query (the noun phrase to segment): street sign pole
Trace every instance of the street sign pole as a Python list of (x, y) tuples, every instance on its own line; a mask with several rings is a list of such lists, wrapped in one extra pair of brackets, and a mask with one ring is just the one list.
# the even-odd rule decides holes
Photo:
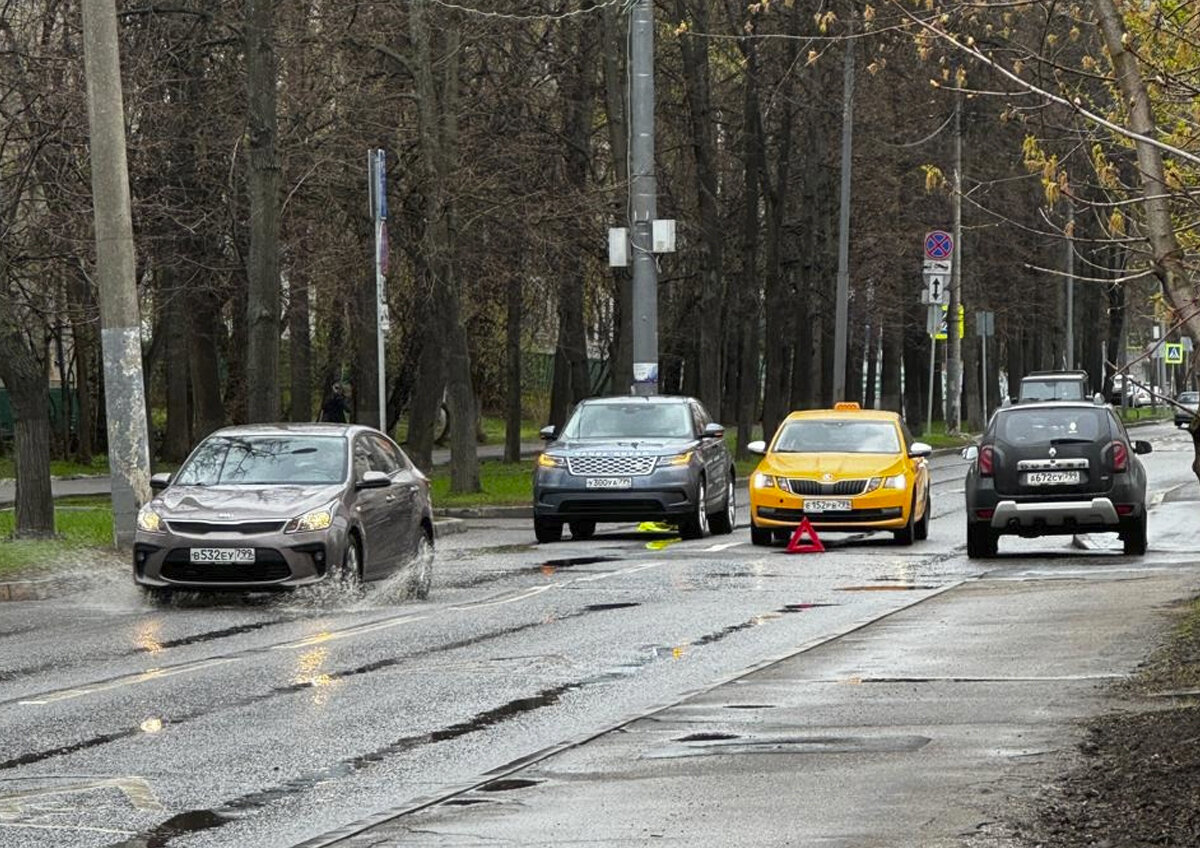
[(370, 209), (374, 227), (374, 262), (376, 285), (377, 386), (379, 417), (379, 429), (387, 433), (387, 424), (385, 366), (385, 333), (388, 328), (387, 307), (385, 292), (386, 228), (387, 211), (386, 192), (385, 151), (381, 149), (371, 149), (368, 158), (368, 172)]

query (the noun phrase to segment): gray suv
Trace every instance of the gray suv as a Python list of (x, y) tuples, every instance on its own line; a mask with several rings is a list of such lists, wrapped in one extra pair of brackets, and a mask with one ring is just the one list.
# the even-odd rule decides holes
[(559, 541), (566, 524), (575, 540), (592, 537), (598, 522), (660, 521), (677, 524), (683, 538), (700, 538), (707, 533), (730, 534), (736, 525), (735, 466), (723, 439), (724, 432), (696, 399), (676, 396), (620, 397), (588, 399), (580, 403), (560, 433), (550, 426), (540, 432), (549, 443), (536, 462), (533, 483), (534, 530), (539, 543)]
[(964, 457), (972, 461), (966, 479), (967, 551), (971, 559), (995, 556), (1000, 535), (1007, 534), (1026, 537), (1093, 532), (1118, 532), (1126, 554), (1141, 556), (1147, 548), (1146, 472), (1137, 455), (1151, 452), (1150, 443), (1130, 440), (1124, 427), (1109, 406), (1100, 403), (1049, 402), (998, 408), (979, 443), (964, 450)]

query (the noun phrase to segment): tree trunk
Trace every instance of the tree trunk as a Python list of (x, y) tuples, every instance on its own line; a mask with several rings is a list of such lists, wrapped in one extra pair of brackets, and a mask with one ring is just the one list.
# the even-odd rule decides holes
[(291, 421), (310, 421), (314, 418), (312, 374), (312, 345), (310, 325), (309, 276), (301, 269), (294, 269), (289, 282), (289, 305), (288, 316), (289, 324), (290, 392), (290, 406), (289, 417)]
[(504, 462), (512, 463), (520, 462), (522, 414), (521, 331), (523, 305), (522, 276), (517, 272), (510, 277), (506, 292), (506, 401)]
[(160, 319), (165, 325), (165, 373), (167, 392), (167, 412), (166, 427), (161, 448), (161, 458), (172, 463), (181, 462), (190, 450), (189, 380), (186, 296), (185, 292), (175, 286), (175, 276), (172, 270), (164, 268), (161, 291), (164, 303)]
[(220, 323), (220, 305), (216, 294), (202, 287), (189, 290), (187, 297), (189, 308), (189, 346), (194, 420), (192, 430), (194, 439), (198, 441), (226, 424), (227, 418), (222, 393), (219, 335), (223, 333)]
[(280, 414), (279, 374), (278, 370), (280, 331), (279, 230), (279, 198), (280, 164), (276, 147), (277, 131), (276, 99), (277, 79), (277, 61), (274, 48), (274, 0), (247, 0), (245, 44), (248, 102), (248, 136), (247, 179), (250, 204), (247, 317), (247, 421), (264, 422), (277, 420)]
[(23, 332), (6, 321), (0, 327), (0, 378), (8, 389), (14, 420), (14, 448), (16, 469), (15, 536), (19, 538), (51, 537), (55, 531), (54, 505), (50, 477), (50, 447), (51, 429), (47, 374), (44, 361), (31, 350)]
[[(695, 165), (695, 179), (699, 213), (700, 245), (699, 261), (700, 283), (693, 363), (687, 370), (696, 375), (696, 393), (704, 405), (715, 414), (719, 413), (722, 390), (721, 382), (722, 372), (721, 318), (723, 314), (723, 249), (724, 235), (718, 196), (718, 174), (715, 132), (711, 94), (708, 38), (684, 38), (679, 40), (682, 55), (690, 141)], [(676, 0), (676, 13), (679, 21), (695, 27), (698, 32), (709, 32), (708, 1), (702, 0), (690, 5), (686, 0)]]

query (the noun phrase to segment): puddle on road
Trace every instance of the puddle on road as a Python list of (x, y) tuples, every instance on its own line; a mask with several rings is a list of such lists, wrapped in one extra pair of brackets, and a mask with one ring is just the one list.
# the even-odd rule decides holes
[(518, 778), (512, 778), (493, 781), (479, 787), (477, 791), (488, 792), (503, 792), (526, 788), (538, 785), (544, 781), (530, 779)]
[(612, 603), (604, 603), (588, 605), (586, 611), (595, 612), (639, 607), (641, 603), (633, 602), (614, 602)]
[(776, 705), (766, 704), (731, 704), (725, 706), (725, 709), (746, 710), (759, 710), (772, 709), (776, 708)]
[(606, 562), (619, 561), (621, 557), (609, 556), (595, 556), (591, 557), (565, 558), (548, 560), (530, 569), (547, 575), (552, 574), (561, 569)]
[(781, 613), (794, 613), (803, 612), (810, 609), (840, 606), (840, 604), (832, 603), (820, 603), (815, 602), (811, 603), (804, 603), (788, 604), (777, 611)]
[(177, 837), (209, 830), (220, 827), (234, 819), (211, 810), (194, 810), (178, 814), (168, 819), (153, 829), (124, 842), (117, 843), (111, 848), (163, 848)]
[(737, 739), (741, 737), (737, 734), (716, 732), (711, 732), (707, 733), (697, 733), (675, 739), (676, 742), (694, 742), (719, 741)]

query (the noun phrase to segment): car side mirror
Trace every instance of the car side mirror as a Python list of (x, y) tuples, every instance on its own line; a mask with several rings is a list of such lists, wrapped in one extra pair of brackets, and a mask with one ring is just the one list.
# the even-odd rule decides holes
[(391, 485), (391, 479), (386, 473), (376, 470), (369, 470), (364, 472), (361, 478), (356, 484), (356, 489), (369, 489), (384, 488)]
[(1142, 440), (1135, 440), (1133, 443), (1133, 449), (1135, 454), (1148, 454), (1152, 452), (1153, 448), (1150, 442)]
[(553, 441), (557, 435), (557, 427), (554, 425), (549, 425), (540, 429), (539, 435), (542, 440)]
[(746, 447), (749, 452), (760, 455), (765, 455), (766, 451), (766, 443), (762, 440), (756, 440), (750, 442)]
[(724, 438), (724, 429), (719, 423), (711, 422), (706, 425), (702, 434), (702, 438)]
[(979, 450), (978, 445), (969, 445), (961, 450), (961, 458), (969, 462), (974, 462), (978, 456)]
[(150, 482), (150, 486), (153, 491), (161, 491), (167, 488), (170, 484), (171, 474), (166, 472), (162, 472), (151, 475)]
[(910, 447), (908, 452), (909, 458), (920, 458), (929, 457), (932, 453), (932, 448), (929, 444), (915, 441)]

